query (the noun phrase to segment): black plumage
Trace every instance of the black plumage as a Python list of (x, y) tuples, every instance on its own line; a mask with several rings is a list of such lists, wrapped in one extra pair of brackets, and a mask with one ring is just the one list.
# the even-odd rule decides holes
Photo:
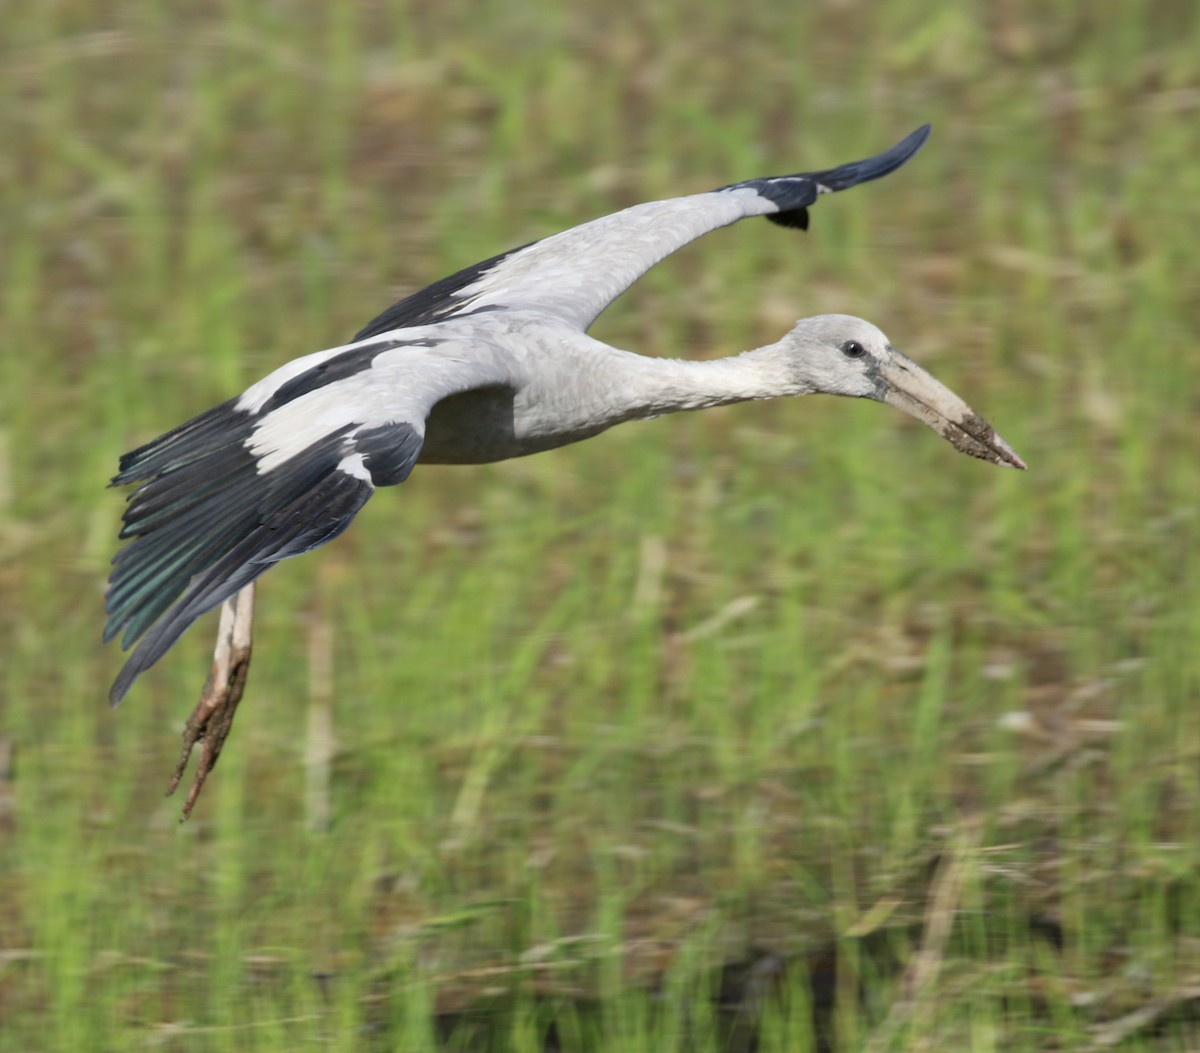
[[(106, 601), (106, 641), (123, 632), (123, 647), (142, 637), (112, 688), (110, 698), (117, 703), (136, 677), (164, 654), (194, 620), (240, 590), (280, 560), (299, 555), (329, 541), (343, 532), (377, 486), (405, 479), (420, 453), (421, 433), (405, 422), (362, 430), (352, 425), (336, 430), (264, 473), (250, 446), (255, 424), (263, 415), (247, 413), (229, 401), (124, 457), (113, 485), (147, 479), (129, 498), (120, 537), (132, 540), (115, 556)], [(361, 454), (370, 480), (338, 467), (345, 457)]]
[(480, 280), (507, 258), (535, 243), (531, 242), (487, 259), (445, 277), (393, 304), (377, 316), (355, 335), (354, 340), (358, 341), (397, 329), (434, 323), (461, 312), (466, 305), (462, 296), (458, 295), (465, 288)]

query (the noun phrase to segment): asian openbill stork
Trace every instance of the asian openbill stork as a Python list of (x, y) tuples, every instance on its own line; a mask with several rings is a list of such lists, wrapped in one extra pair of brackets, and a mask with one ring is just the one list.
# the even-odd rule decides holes
[(821, 393), (876, 399), (914, 415), (965, 453), (1002, 465), (1025, 467), (1018, 455), (963, 401), (891, 345), (879, 328), (854, 316), (828, 315), (802, 319), (782, 340), (735, 356), (709, 361), (664, 360), (616, 349), (585, 335), (599, 313), (656, 262), (707, 232), (754, 215), (803, 231), (816, 197), (884, 176), (910, 160), (930, 134), (926, 125), (878, 156), (824, 171), (748, 180), (705, 193), (640, 204), (475, 264), (391, 306), (347, 344), (290, 361), (239, 395), (122, 457), (113, 485), (140, 484), (128, 500), (121, 537), (129, 542), (115, 557), (107, 595), (106, 640), (123, 633), (122, 647), (138, 643), (110, 690), (118, 703), (138, 676), (161, 658), (200, 615), (226, 601), (212, 675), (190, 721), (174, 789), (193, 744), (203, 739), (204, 752), (185, 814), (217, 757), (242, 691), (248, 661), (253, 581), (275, 563), (306, 552), (337, 537), (378, 487), (402, 483), (417, 464), (483, 463), (531, 454), (582, 440), (626, 421), (750, 400)]

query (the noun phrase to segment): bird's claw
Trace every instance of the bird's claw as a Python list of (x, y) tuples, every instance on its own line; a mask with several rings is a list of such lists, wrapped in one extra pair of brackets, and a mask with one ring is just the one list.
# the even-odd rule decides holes
[(209, 774), (215, 766), (232, 725), (236, 709), (242, 698), (248, 676), (252, 646), (252, 626), (255, 586), (251, 584), (222, 604), (212, 666), (198, 702), (188, 719), (183, 734), (183, 744), (179, 760), (167, 790), (168, 796), (174, 793), (180, 783), (190, 757), (197, 743), (201, 744), (200, 759), (182, 810), (181, 823), (189, 817)]

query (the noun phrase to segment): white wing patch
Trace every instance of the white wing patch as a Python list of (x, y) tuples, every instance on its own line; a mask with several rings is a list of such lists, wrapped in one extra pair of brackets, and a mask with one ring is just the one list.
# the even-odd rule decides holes
[(371, 474), (366, 467), (362, 455), (358, 453), (351, 453), (341, 459), (336, 466), (337, 470), (355, 478), (368, 482), (372, 482)]
[(266, 402), (287, 382), (300, 376), (309, 370), (361, 345), (349, 344), (313, 353), (292, 360), (272, 372), (251, 386), (237, 399), (236, 406), (238, 410), (255, 414), (261, 411)]
[[(258, 473), (265, 476), (312, 446), (342, 432), (349, 437), (358, 428), (370, 429), (403, 423), (423, 436), (426, 417), (433, 405), (449, 395), (482, 386), (517, 383), (512, 365), (477, 319), (465, 318), (442, 323), (442, 340), (434, 347), (413, 346), (410, 342), (376, 353), (366, 367), (342, 379), (317, 387), (265, 413), (255, 424), (246, 446), (255, 458)], [(272, 374), (252, 402), (260, 407), (266, 406), (281, 382)], [(307, 356), (308, 368), (329, 361), (329, 357)], [(360, 344), (334, 350), (352, 354)], [(283, 381), (302, 375), (303, 371), (289, 373)], [(380, 343), (377, 339), (362, 344)]]

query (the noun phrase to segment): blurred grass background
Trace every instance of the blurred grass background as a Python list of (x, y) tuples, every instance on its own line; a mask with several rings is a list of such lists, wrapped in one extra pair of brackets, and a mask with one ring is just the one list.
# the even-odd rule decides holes
[[(924, 4), (914, 0), (657, 4), (397, 0), (362, 4), (20, 0), (5, 7), (0, 55), (0, 1049), (686, 1050), (1195, 1048), (1200, 1017), (1200, 596), (1198, 440), (1200, 16), (1191, 2)], [(751, 222), (712, 235), (657, 268), (598, 322), (595, 336), (649, 354), (710, 358), (776, 339), (800, 315), (839, 310), (868, 317), (997, 425), (1032, 467), (1025, 475), (974, 463), (895, 412), (835, 399), (746, 406), (621, 429), (576, 448), (480, 469), (426, 469), (376, 498), (337, 545), (274, 570), (261, 588), (255, 667), (234, 736), (190, 823), (161, 794), (208, 660), (212, 629), (204, 623), (112, 713), (104, 697), (120, 656), (98, 639), (122, 496), (104, 489), (119, 454), (234, 393), (289, 358), (342, 342), (394, 298), (476, 260), (631, 203), (869, 155), (927, 120), (936, 126), (929, 148), (894, 177), (818, 204), (806, 236)]]

